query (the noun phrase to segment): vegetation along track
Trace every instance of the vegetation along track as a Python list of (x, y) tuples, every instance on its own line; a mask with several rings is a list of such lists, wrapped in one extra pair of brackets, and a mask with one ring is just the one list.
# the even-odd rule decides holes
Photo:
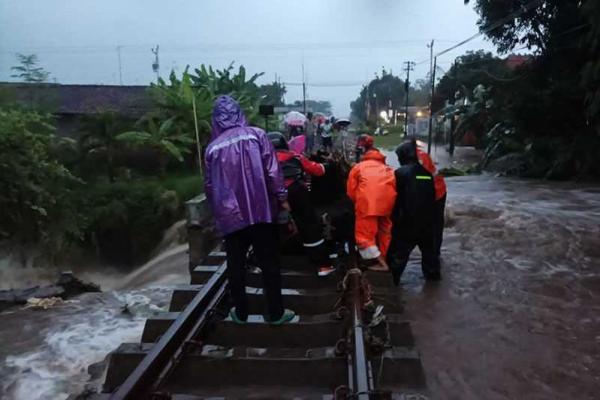
[(192, 269), (191, 284), (175, 290), (171, 299), (170, 310), (147, 321), (140, 344), (124, 343), (111, 355), (103, 393), (97, 395), (97, 399), (249, 399), (427, 399), (424, 375), (408, 322), (403, 320), (398, 291), (390, 285), (389, 275), (372, 273), (344, 267), (352, 264), (349, 259), (341, 258), (337, 261), (339, 273), (320, 278), (308, 267), (308, 261), (302, 256), (284, 257), (282, 273), (284, 304), (298, 313), (292, 323), (281, 326), (272, 326), (264, 322), (260, 271), (249, 271), (247, 280), (250, 314), (247, 324), (237, 325), (226, 315), (230, 306), (226, 292), (225, 253), (212, 251), (203, 264)]

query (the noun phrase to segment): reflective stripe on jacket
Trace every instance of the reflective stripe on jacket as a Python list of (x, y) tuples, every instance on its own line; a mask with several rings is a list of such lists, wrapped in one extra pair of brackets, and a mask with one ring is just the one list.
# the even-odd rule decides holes
[(421, 150), (417, 147), (417, 154), (420, 164), (432, 175), (434, 180), (435, 196), (435, 200), (441, 199), (447, 192), (447, 188), (444, 177), (436, 173), (436, 167), (428, 153)]

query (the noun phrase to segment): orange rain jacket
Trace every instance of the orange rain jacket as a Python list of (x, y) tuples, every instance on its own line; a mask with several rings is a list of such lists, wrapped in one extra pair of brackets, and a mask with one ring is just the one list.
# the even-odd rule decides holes
[(368, 216), (390, 216), (393, 209), (396, 196), (395, 178), (393, 169), (385, 164), (386, 157), (376, 149), (371, 149), (364, 154), (360, 163), (356, 164), (351, 170), (347, 182), (347, 194), (355, 205), (355, 212), (357, 217)]
[(417, 154), (419, 161), (424, 168), (434, 177), (435, 199), (436, 201), (441, 199), (447, 192), (446, 184), (443, 176), (436, 173), (436, 167), (428, 153), (418, 148), (417, 149)]

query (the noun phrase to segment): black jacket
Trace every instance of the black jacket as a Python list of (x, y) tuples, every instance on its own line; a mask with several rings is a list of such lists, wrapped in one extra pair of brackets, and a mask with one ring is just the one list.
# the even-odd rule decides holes
[(433, 220), (435, 196), (435, 191), (433, 177), (421, 164), (417, 163), (404, 166), (395, 171), (397, 196), (392, 216), (393, 224), (393, 234), (404, 237), (417, 238), (426, 235), (431, 235), (433, 231)]

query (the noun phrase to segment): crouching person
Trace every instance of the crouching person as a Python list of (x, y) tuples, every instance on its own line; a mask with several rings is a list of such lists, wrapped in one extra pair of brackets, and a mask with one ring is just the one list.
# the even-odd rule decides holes
[(227, 256), (227, 273), (229, 288), (235, 307), (230, 310), (230, 317), (237, 323), (245, 323), (249, 314), (246, 293), (246, 256), (251, 245), (262, 270), (265, 298), (267, 303), (270, 324), (282, 324), (294, 318), (294, 312), (283, 308), (282, 301), (280, 263), (278, 251), (278, 229), (275, 223), (279, 212), (289, 208), (282, 175), (273, 148), (266, 135), (262, 130), (248, 126), (246, 119), (237, 102), (229, 96), (220, 96), (215, 101), (212, 118), (212, 137), (205, 154), (205, 191), (214, 214), (217, 229), (225, 236), (225, 245)]
[(301, 155), (289, 150), (288, 144), (283, 135), (277, 131), (268, 134), (269, 140), (273, 143), (284, 178), (284, 184), (288, 192), (288, 199), (291, 209), (291, 213), (302, 239), (303, 245), (311, 261), (317, 270), (319, 276), (326, 276), (335, 271), (329, 258), (329, 254), (323, 234), (323, 227), (315, 209), (312, 204), (306, 178), (307, 174), (313, 176), (323, 176), (325, 172), (325, 164), (314, 162)]
[(357, 151), (362, 154), (360, 162), (351, 169), (347, 183), (347, 194), (354, 204), (355, 212), (355, 240), (361, 257), (367, 261), (376, 259), (379, 265), (369, 268), (376, 271), (389, 271), (386, 256), (391, 238), (391, 231), (392, 223), (390, 218), (396, 196), (394, 172), (385, 162), (386, 158), (374, 145), (373, 138), (368, 135), (361, 135), (357, 143)]
[(390, 266), (394, 283), (398, 285), (411, 253), (414, 247), (418, 246), (422, 255), (422, 270), (424, 277), (428, 280), (437, 280), (441, 279), (439, 258), (437, 254), (434, 230), (435, 192), (433, 175), (418, 162), (416, 143), (412, 140), (399, 146), (396, 151), (401, 167), (395, 171), (397, 197), (392, 215), (393, 224), (392, 233), (392, 238), (388, 255), (388, 262)]

